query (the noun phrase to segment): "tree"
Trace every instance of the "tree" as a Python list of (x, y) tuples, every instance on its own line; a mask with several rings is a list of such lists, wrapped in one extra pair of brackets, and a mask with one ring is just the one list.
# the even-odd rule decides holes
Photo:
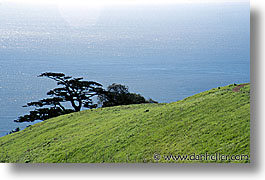
[(99, 103), (102, 104), (102, 107), (107, 107), (121, 105), (135, 104), (148, 103), (158, 103), (150, 98), (150, 101), (145, 99), (144, 97), (139, 94), (134, 93), (130, 93), (127, 86), (121, 84), (117, 84), (113, 83), (107, 87), (107, 90), (103, 90), (102, 93), (101, 91), (98, 97)]
[[(14, 122), (31, 122), (37, 120), (44, 120), (64, 114), (80, 111), (82, 107), (87, 108), (93, 108), (97, 107), (97, 104), (93, 104), (92, 97), (99, 94), (102, 90), (102, 84), (92, 81), (84, 81), (83, 78), (74, 78), (71, 76), (66, 76), (65, 74), (61, 73), (45, 72), (38, 76), (41, 77), (46, 77), (53, 80), (57, 82), (58, 87), (51, 90), (47, 92), (48, 98), (37, 101), (27, 103), (24, 107), (30, 107), (32, 106), (37, 107), (27, 115), (21, 116)], [(63, 106), (64, 102), (69, 102), (73, 109), (68, 109)]]

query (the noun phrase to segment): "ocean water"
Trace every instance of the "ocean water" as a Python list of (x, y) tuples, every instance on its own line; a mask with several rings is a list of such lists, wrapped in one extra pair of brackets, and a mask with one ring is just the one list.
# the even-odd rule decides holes
[(19, 124), (12, 122), (19, 116), (27, 113), (29, 109), (21, 107), (28, 102), (46, 97), (46, 92), (57, 85), (53, 81), (37, 77), (40, 73), (48, 71), (57, 72), (62, 72), (75, 77), (83, 77), (88, 80), (94, 80), (106, 86), (112, 83), (120, 83), (129, 86), (129, 91), (141, 94), (147, 98), (151, 98), (160, 102), (173, 102), (209, 89), (234, 83), (250, 82), (250, 39), (249, 18), (250, 12), (248, 3), (216, 3), (161, 5), (135, 5), (80, 7), (71, 8), (64, 6), (29, 4), (3, 3), (0, 6), (0, 136), (4, 135), (12, 129), (19, 127), (23, 128), (30, 123)]

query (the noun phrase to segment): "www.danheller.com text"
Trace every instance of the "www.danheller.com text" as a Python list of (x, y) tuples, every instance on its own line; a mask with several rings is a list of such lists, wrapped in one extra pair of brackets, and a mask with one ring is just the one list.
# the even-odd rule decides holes
[(227, 155), (218, 153), (212, 154), (204, 153), (206, 154), (195, 154), (195, 153), (188, 155), (184, 155), (176, 154), (178, 155), (167, 154), (169, 155), (164, 154), (162, 155), (158, 153), (155, 153), (153, 157), (156, 161), (162, 160), (169, 161), (236, 161), (249, 160), (249, 156), (247, 155), (242, 154), (240, 155)]

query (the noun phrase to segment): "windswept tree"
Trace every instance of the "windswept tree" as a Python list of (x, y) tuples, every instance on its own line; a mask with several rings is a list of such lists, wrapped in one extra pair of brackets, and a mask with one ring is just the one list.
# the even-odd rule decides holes
[[(101, 92), (103, 92), (101, 84), (93, 81), (84, 81), (83, 78), (74, 78), (71, 76), (66, 76), (65, 74), (61, 73), (45, 72), (38, 76), (41, 77), (45, 77), (53, 80), (57, 82), (58, 87), (55, 88), (47, 92), (48, 98), (37, 101), (27, 103), (24, 107), (35, 107), (35, 110), (31, 111), (28, 115), (21, 116), (14, 122), (32, 122), (36, 120), (44, 120), (64, 114), (72, 112), (76, 112), (81, 110), (81, 108), (93, 108), (97, 107), (97, 104), (93, 104), (92, 97), (99, 94)], [(68, 102), (72, 108), (68, 109), (63, 105)]]

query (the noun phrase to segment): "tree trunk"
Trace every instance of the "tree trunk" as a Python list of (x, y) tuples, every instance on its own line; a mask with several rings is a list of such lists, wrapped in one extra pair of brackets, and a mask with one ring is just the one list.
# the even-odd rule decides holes
[(76, 112), (80, 111), (81, 107), (76, 105), (74, 101), (75, 100), (71, 100), (72, 107), (74, 108), (75, 112)]

